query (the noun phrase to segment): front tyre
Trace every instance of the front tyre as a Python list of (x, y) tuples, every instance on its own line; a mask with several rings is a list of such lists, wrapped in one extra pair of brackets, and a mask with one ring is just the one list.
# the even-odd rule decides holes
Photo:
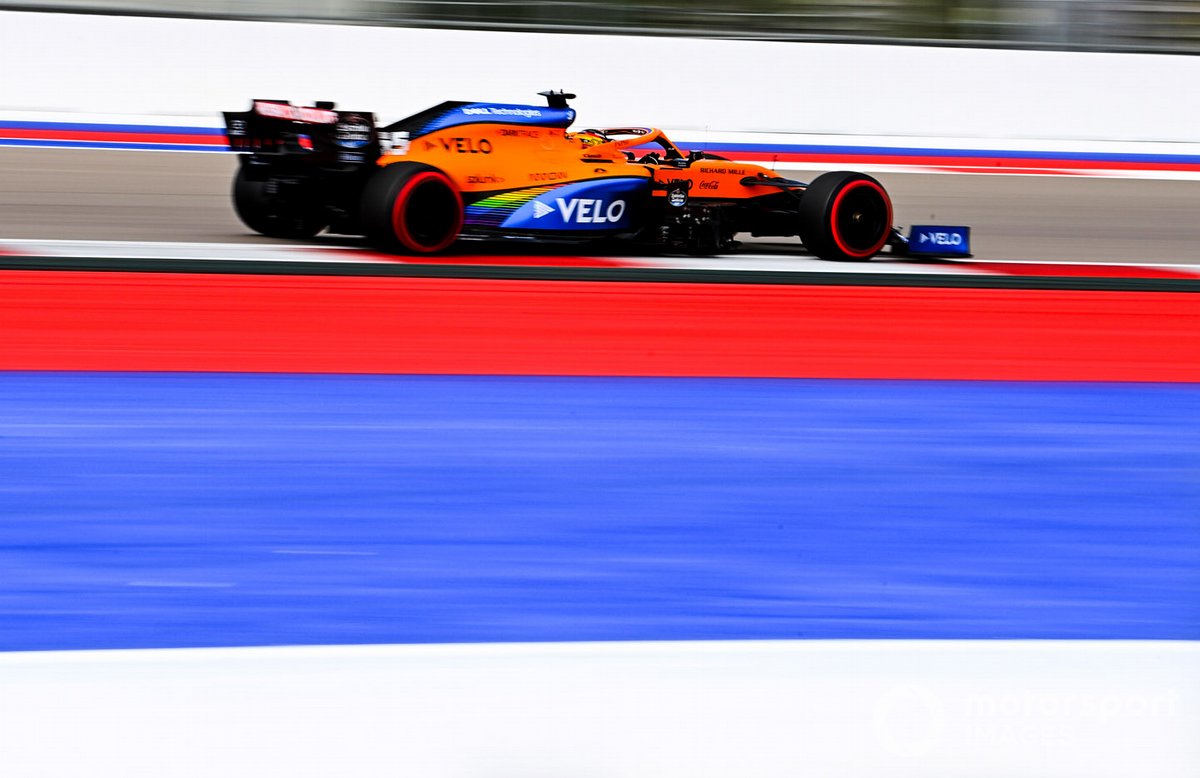
[(272, 192), (270, 182), (250, 180), (243, 169), (239, 168), (233, 184), (233, 202), (236, 213), (242, 222), (252, 230), (268, 237), (294, 239), (305, 239), (312, 238), (328, 226), (318, 206), (300, 197), (285, 197), (277, 192)]
[(463, 223), (463, 204), (461, 195), (447, 175), (433, 167), (415, 162), (398, 162), (386, 166), (374, 174), (365, 187), (361, 205), (363, 228), (368, 240), (381, 250), (404, 254), (433, 254), (447, 249), (459, 236)]
[(843, 171), (822, 174), (813, 181), (802, 194), (799, 206), (799, 234), (804, 245), (810, 252), (823, 259), (846, 261), (866, 260), (878, 253), (887, 243), (892, 227), (892, 203), (882, 185), (872, 177), (861, 173)]

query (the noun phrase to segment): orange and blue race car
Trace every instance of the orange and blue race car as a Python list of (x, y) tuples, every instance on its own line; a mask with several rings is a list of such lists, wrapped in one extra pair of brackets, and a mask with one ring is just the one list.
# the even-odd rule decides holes
[(868, 260), (888, 246), (893, 254), (969, 256), (969, 229), (964, 227), (915, 227), (908, 238), (892, 225), (892, 201), (878, 180), (858, 172), (828, 172), (807, 183), (783, 177), (764, 167), (734, 162), (706, 152), (680, 150), (661, 130), (642, 126), (570, 131), (576, 115), (564, 92), (543, 92), (546, 106), (449, 101), (380, 128), (371, 112), (336, 110), (332, 102), (298, 107), (285, 101), (254, 100), (250, 111), (223, 113), (231, 150), (242, 152), (233, 190), (234, 208), (247, 227), (270, 237), (305, 239), (324, 231), (364, 236), (379, 249), (399, 254), (426, 255), (446, 251), (462, 240), (524, 240), (563, 243), (626, 241), (648, 250), (710, 254), (735, 250), (738, 235), (798, 237), (809, 253), (830, 260)]

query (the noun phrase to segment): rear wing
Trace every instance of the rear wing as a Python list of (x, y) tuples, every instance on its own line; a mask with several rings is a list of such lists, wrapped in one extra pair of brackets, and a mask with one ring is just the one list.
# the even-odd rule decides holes
[(288, 101), (272, 100), (253, 100), (250, 111), (236, 112), (223, 112), (227, 138), (232, 151), (252, 154), (262, 159), (340, 170), (350, 169), (374, 163), (380, 157), (380, 146), (374, 113), (336, 110), (334, 104), (320, 102), (311, 107), (295, 106)]

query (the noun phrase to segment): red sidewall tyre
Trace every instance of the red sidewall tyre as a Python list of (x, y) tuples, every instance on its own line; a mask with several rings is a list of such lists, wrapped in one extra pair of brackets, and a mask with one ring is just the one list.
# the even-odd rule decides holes
[(810, 184), (802, 196), (799, 211), (801, 241), (810, 252), (824, 259), (837, 260), (866, 260), (877, 254), (886, 244), (892, 230), (893, 209), (890, 198), (878, 180), (864, 174), (842, 171), (821, 175)]
[(463, 225), (463, 201), (460, 193), (449, 177), (439, 170), (428, 165), (401, 162), (386, 166), (375, 174), (365, 188), (361, 207), (364, 231), (373, 244), (385, 250), (405, 254), (433, 254), (446, 250), (457, 240)]
[[(892, 219), (892, 209), (890, 199), (881, 185), (872, 179), (851, 181), (838, 190), (830, 210), (828, 225), (832, 239), (839, 251), (854, 259), (867, 259), (879, 252), (886, 243), (890, 230)], [(885, 208), (886, 217), (881, 221), (883, 228), (879, 230), (879, 237), (863, 246), (861, 240), (859, 246), (851, 245), (839, 224), (847, 207), (847, 203), (861, 190), (872, 190), (878, 197), (880, 202)]]

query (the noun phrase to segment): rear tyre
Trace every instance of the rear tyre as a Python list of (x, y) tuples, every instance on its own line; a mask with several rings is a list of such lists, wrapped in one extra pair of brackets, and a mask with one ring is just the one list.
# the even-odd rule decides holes
[(371, 178), (364, 189), (361, 210), (364, 231), (369, 241), (381, 250), (403, 254), (433, 254), (445, 250), (457, 240), (463, 225), (463, 203), (459, 191), (443, 172), (431, 166), (410, 162), (398, 162), (384, 167)]
[(870, 176), (860, 173), (843, 171), (823, 174), (817, 177), (803, 193), (799, 207), (799, 234), (804, 245), (810, 252), (823, 259), (842, 261), (858, 261), (870, 259), (886, 245), (892, 226), (892, 205), (889, 197), (880, 183)]
[(243, 169), (238, 169), (233, 186), (233, 200), (235, 211), (243, 223), (252, 230), (270, 237), (296, 239), (307, 239), (315, 236), (329, 225), (316, 204), (299, 197), (288, 198), (268, 191), (268, 182), (249, 180)]

